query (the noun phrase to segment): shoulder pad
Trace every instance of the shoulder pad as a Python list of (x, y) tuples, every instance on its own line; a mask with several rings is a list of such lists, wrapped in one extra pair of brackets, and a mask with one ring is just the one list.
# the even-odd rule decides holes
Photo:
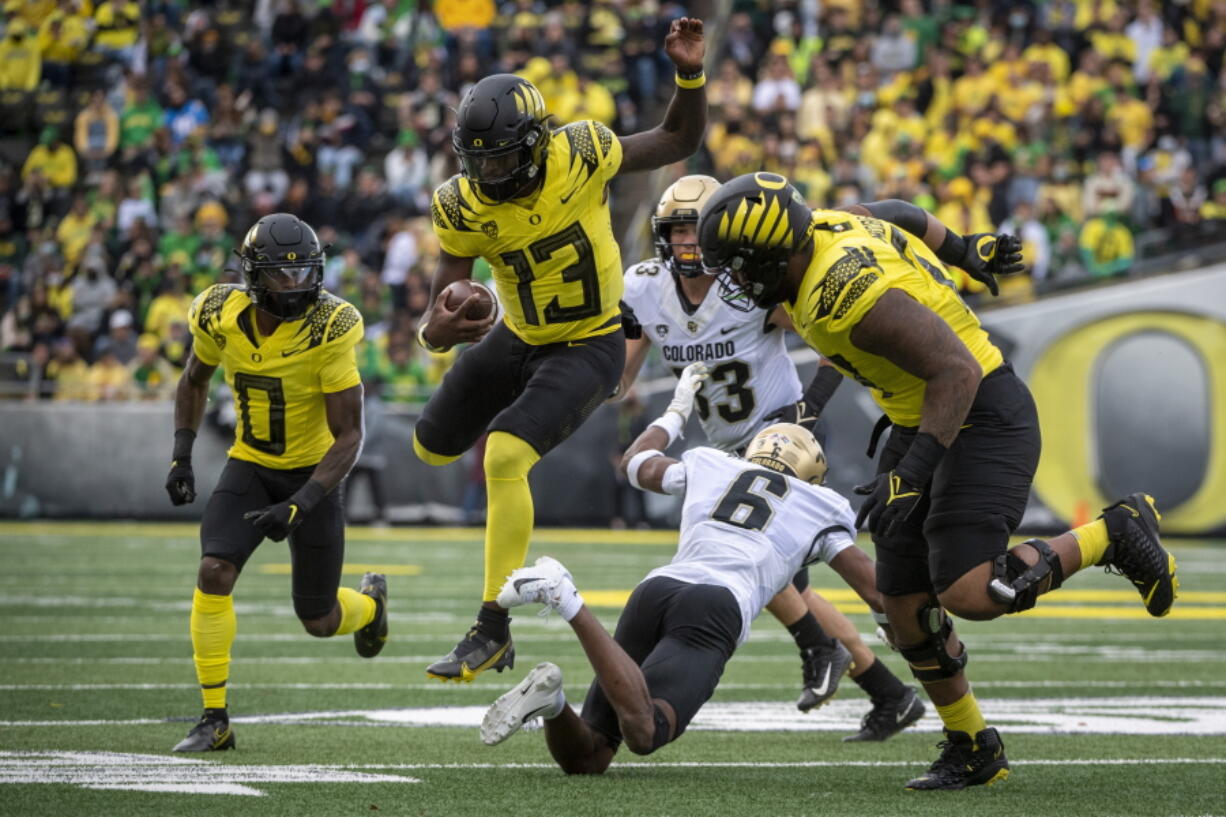
[(436, 189), (431, 205), (431, 216), (436, 229), (449, 229), (464, 232), (473, 232), (474, 229), (470, 222), (476, 215), (474, 208), (464, 196), (461, 181), (461, 176), (458, 174), (453, 176)]
[(316, 305), (303, 320), (303, 324), (298, 334), (306, 334), (305, 347), (302, 351), (313, 349), (323, 343), (326, 335), (330, 341), (332, 338), (328, 331), (331, 319), (346, 307), (353, 309), (350, 305), (340, 298), (325, 291), (321, 295)]
[(361, 315), (355, 307), (342, 301), (342, 306), (335, 311), (327, 331), (325, 342), (331, 343), (343, 337), (355, 327), (360, 325), (362, 321)]
[(214, 325), (219, 321), (224, 305), (228, 298), (236, 292), (242, 291), (242, 286), (235, 284), (216, 284), (203, 291), (194, 301), (190, 317), (198, 326), (206, 332), (211, 332)]
[(593, 138), (594, 123), (585, 120), (568, 124), (560, 131), (566, 136), (570, 149), (572, 166), (578, 158), (585, 166), (590, 176), (600, 164), (601, 156), (607, 153), (608, 146), (601, 138), (601, 146), (606, 149), (598, 154), (596, 142)]

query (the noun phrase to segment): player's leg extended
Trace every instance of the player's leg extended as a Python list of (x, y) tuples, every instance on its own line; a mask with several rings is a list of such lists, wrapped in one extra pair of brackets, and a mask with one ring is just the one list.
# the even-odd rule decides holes
[(197, 585), (193, 593), (190, 624), (194, 663), (203, 701), (204, 714), (188, 735), (174, 747), (175, 751), (190, 752), (232, 749), (236, 741), (228, 720), (227, 691), (232, 646), (237, 632), (237, 622), (231, 594), (241, 569), (262, 538), (256, 529), (242, 518), (245, 512), (270, 505), (269, 497), (252, 464), (230, 459), (225, 467), (204, 512), (201, 527), (202, 556), (198, 570)]

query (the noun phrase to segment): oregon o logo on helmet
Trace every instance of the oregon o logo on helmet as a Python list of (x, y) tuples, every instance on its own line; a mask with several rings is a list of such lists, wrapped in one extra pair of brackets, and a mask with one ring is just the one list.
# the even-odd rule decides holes
[(483, 138), (474, 138), (472, 143), (474, 147), (483, 147)]
[(286, 255), (287, 260), (293, 261), (297, 259), (297, 254), (293, 251), (288, 251)]
[(755, 172), (754, 177), (758, 184), (764, 188), (774, 190), (783, 189), (788, 183), (787, 179), (780, 175), (767, 172)]

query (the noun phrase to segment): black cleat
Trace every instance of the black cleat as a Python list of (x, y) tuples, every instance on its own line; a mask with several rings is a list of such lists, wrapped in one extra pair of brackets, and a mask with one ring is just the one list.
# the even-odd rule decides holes
[(388, 638), (387, 584), (385, 575), (378, 573), (369, 572), (364, 575), (358, 592), (372, 597), (376, 604), (376, 612), (370, 623), (353, 633), (356, 650), (360, 657), (369, 658), (376, 656), (383, 648)]
[(833, 647), (806, 648), (800, 651), (802, 662), (803, 684), (801, 695), (797, 701), (797, 708), (804, 713), (820, 706), (832, 698), (836, 692), (841, 679), (853, 662), (852, 653), (841, 643), (836, 640)]
[(1132, 582), (1142, 597), (1147, 610), (1152, 616), (1161, 617), (1168, 613), (1177, 595), (1179, 581), (1176, 575), (1176, 559), (1161, 544), (1159, 537), (1159, 525), (1160, 517), (1152, 497), (1143, 493), (1134, 493), (1104, 510), (1100, 517), (1107, 525), (1110, 543), (1099, 565), (1106, 566), (1107, 572), (1122, 575)]
[(1009, 774), (1009, 766), (999, 734), (995, 728), (988, 728), (976, 734), (974, 742), (966, 732), (945, 730), (946, 740), (937, 745), (942, 751), (940, 756), (930, 767), (926, 773), (908, 782), (905, 787), (910, 790), (957, 790), (976, 785), (992, 785), (1006, 779)]
[(868, 713), (862, 718), (860, 731), (856, 734), (845, 736), (842, 742), (880, 742), (888, 739), (920, 719), (925, 714), (925, 707), (914, 688), (905, 686), (903, 695), (876, 702)]
[(172, 749), (176, 752), (195, 752), (218, 751), (232, 749), (236, 746), (234, 732), (227, 719), (211, 718), (206, 715), (189, 731), (188, 735)]
[(501, 672), (505, 669), (514, 667), (515, 652), (509, 632), (505, 641), (498, 641), (481, 630), (478, 626), (473, 626), (451, 652), (426, 668), (427, 676), (441, 681), (470, 682), (481, 672), (491, 669)]

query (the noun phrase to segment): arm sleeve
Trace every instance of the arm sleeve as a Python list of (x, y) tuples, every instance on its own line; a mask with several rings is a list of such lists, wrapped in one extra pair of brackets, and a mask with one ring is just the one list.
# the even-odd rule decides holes
[(193, 340), (193, 352), (200, 361), (210, 366), (218, 366), (221, 361), (221, 350), (211, 334), (201, 323), (203, 304), (213, 290), (212, 286), (196, 297), (189, 310), (189, 327)]
[(346, 304), (331, 318), (326, 339), (324, 362), (320, 369), (319, 378), (321, 389), (324, 393), (335, 393), (358, 385), (361, 381), (356, 358), (356, 345), (362, 339), (364, 332), (362, 318), (353, 306)]

